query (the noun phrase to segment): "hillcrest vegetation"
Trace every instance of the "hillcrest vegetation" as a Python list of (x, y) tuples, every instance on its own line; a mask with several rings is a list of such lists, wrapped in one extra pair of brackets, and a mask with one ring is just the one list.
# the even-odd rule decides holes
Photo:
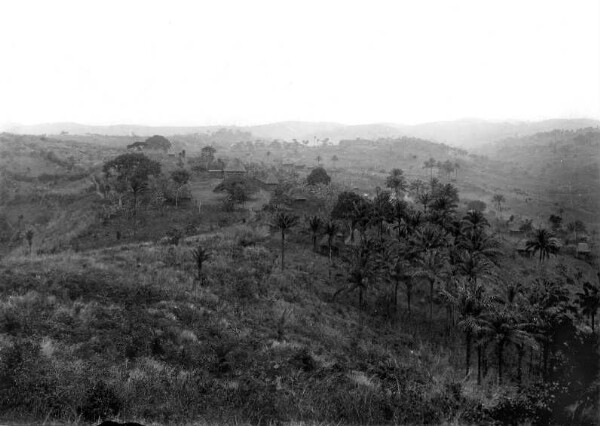
[[(529, 215), (507, 190), (490, 182), (472, 183), (493, 163), (465, 151), (415, 138), (347, 141), (334, 146), (326, 141), (314, 148), (297, 141), (248, 141), (249, 134), (217, 132), (211, 135), (148, 138), (143, 144), (132, 137), (79, 137), (69, 140), (3, 134), (4, 194), (0, 214), (0, 419), (16, 422), (49, 422), (88, 424), (113, 419), (160, 424), (466, 424), (597, 425), (600, 384), (597, 311), (600, 306), (600, 278), (592, 223), (549, 201), (538, 216)], [(17, 156), (31, 162), (29, 173), (9, 168)]]

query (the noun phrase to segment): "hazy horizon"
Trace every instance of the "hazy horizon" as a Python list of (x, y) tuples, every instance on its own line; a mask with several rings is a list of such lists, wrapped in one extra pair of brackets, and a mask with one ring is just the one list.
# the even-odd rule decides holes
[(232, 0), (216, 3), (137, 1), (94, 4), (71, 1), (44, 2), (35, 0), (0, 5), (5, 21), (0, 30), (0, 45), (5, 65), (0, 71), (0, 123), (24, 124), (75, 123), (94, 126), (127, 125), (188, 127), (201, 126), (251, 126), (285, 122), (322, 122), (355, 125), (379, 123), (406, 125), (459, 120), (468, 117), (497, 122), (587, 118), (600, 120), (600, 5), (595, 1), (527, 1), (478, 2), (473, 0), (412, 2), (381, 1), (369, 4), (357, 1), (289, 2)]

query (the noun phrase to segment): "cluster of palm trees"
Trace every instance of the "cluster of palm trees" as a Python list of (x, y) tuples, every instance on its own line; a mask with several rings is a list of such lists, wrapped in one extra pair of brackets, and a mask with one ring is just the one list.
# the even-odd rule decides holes
[[(589, 318), (593, 329), (596, 311), (600, 305), (600, 290), (588, 282), (578, 297), (580, 310), (564, 288), (556, 282), (540, 279), (526, 286), (501, 279), (499, 262), (502, 254), (499, 242), (489, 231), (490, 225), (481, 211), (471, 210), (461, 216), (457, 215), (458, 190), (451, 184), (443, 184), (434, 177), (426, 184), (412, 185), (405, 181), (401, 170), (393, 170), (385, 184), (398, 195), (410, 188), (416, 193), (417, 204), (408, 203), (390, 192), (379, 190), (372, 200), (347, 192), (341, 193), (328, 219), (313, 216), (306, 219), (315, 252), (318, 237), (325, 233), (328, 237), (330, 262), (332, 258), (332, 243), (337, 234), (346, 226), (351, 236), (343, 254), (347, 284), (335, 291), (332, 297), (357, 291), (359, 308), (363, 310), (368, 291), (382, 290), (394, 312), (398, 311), (398, 292), (404, 287), (407, 312), (412, 312), (413, 291), (422, 287), (428, 292), (428, 317), (431, 325), (434, 321), (434, 304), (446, 310), (446, 327), (458, 330), (464, 335), (465, 373), (470, 376), (472, 349), (476, 348), (478, 384), (487, 374), (490, 359), (494, 359), (498, 382), (502, 383), (506, 375), (507, 359), (511, 361), (518, 384), (523, 380), (524, 362), (529, 356), (528, 373), (546, 378), (551, 370), (553, 355), (559, 350), (555, 333), (565, 321), (573, 323), (583, 315)], [(528, 249), (539, 254), (540, 263), (557, 250), (556, 242), (546, 229), (535, 230), (527, 245)], [(285, 232), (298, 223), (298, 217), (279, 211), (272, 222), (282, 233), (282, 265), (283, 269)]]

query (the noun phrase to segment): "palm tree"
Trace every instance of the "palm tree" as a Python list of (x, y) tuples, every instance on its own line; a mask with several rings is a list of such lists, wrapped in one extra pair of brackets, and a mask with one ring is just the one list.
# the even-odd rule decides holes
[(431, 158), (425, 162), (423, 168), (430, 169), (430, 177), (433, 177), (433, 168), (436, 167), (436, 160), (433, 158)]
[(526, 250), (532, 250), (534, 255), (539, 251), (539, 263), (543, 262), (544, 259), (549, 258), (550, 254), (554, 254), (558, 252), (559, 244), (556, 238), (546, 229), (541, 228), (534, 231), (533, 237), (526, 242)]
[(290, 229), (296, 225), (298, 221), (298, 217), (293, 215), (289, 215), (284, 212), (278, 212), (274, 217), (270, 225), (274, 227), (281, 231), (281, 270), (283, 271), (285, 267), (284, 259), (285, 251), (285, 233)]
[[(465, 362), (465, 375), (468, 376), (470, 371), (471, 347), (473, 338), (479, 335), (483, 329), (483, 322), (481, 316), (486, 310), (490, 308), (492, 300), (484, 295), (484, 287), (480, 285), (470, 283), (464, 280), (459, 280), (457, 284), (455, 294), (443, 289), (440, 295), (443, 299), (457, 310), (459, 317), (458, 327), (465, 333), (465, 347), (466, 351)], [(478, 385), (481, 380), (480, 363), (481, 359), (480, 354), (478, 354)], [(480, 349), (478, 344), (478, 351)]]
[(383, 226), (384, 222), (391, 221), (394, 216), (394, 208), (390, 200), (390, 193), (387, 191), (383, 191), (378, 193), (373, 202), (371, 212), (370, 222), (376, 225), (379, 233), (380, 241), (383, 241)]
[(309, 229), (311, 233), (313, 246), (313, 251), (316, 252), (317, 250), (317, 240), (318, 234), (323, 224), (323, 223), (322, 219), (318, 216), (315, 215), (308, 218), (308, 223)]
[(488, 259), (493, 260), (502, 253), (499, 242), (492, 236), (488, 235), (481, 229), (470, 229), (472, 230), (467, 230), (459, 235), (456, 241), (457, 247), (468, 252), (473, 255), (482, 255)]
[(451, 221), (455, 210), (457, 205), (452, 199), (444, 195), (440, 195), (434, 199), (430, 204), (432, 219), (434, 221), (444, 228), (446, 228)]
[(447, 275), (447, 268), (448, 266), (446, 256), (439, 250), (434, 249), (423, 252), (416, 260), (417, 269), (413, 272), (412, 277), (419, 278), (425, 278), (429, 284), (430, 288), (429, 295), (429, 319), (432, 320), (433, 314), (433, 300), (435, 287), (438, 282)]
[(404, 174), (402, 170), (397, 168), (391, 169), (390, 175), (386, 179), (386, 186), (394, 191), (398, 200), (402, 191), (406, 191), (406, 180)]
[(580, 305), (583, 315), (587, 315), (590, 320), (593, 333), (595, 330), (595, 316), (597, 312), (600, 307), (600, 289), (587, 281), (583, 286), (583, 292), (577, 293), (579, 305)]
[(409, 186), (410, 190), (412, 191), (418, 196), (425, 187), (425, 182), (419, 179), (417, 179), (413, 181), (412, 180)]
[(363, 302), (363, 293), (366, 291), (369, 281), (376, 274), (377, 252), (374, 242), (369, 239), (364, 239), (358, 247), (352, 247), (350, 250), (350, 260), (352, 267), (349, 276), (350, 287), (337, 290), (333, 296), (333, 300), (340, 293), (345, 290), (351, 292), (358, 288), (359, 292), (359, 306), (362, 310)]
[(328, 238), (329, 259), (331, 264), (333, 260), (332, 255), (332, 248), (333, 240), (338, 231), (338, 227), (336, 223), (332, 221), (329, 221), (326, 225), (325, 223), (324, 231)]
[(318, 165), (320, 165), (320, 163), (322, 159), (322, 158), (319, 154), (316, 158)]
[(455, 268), (456, 273), (466, 278), (476, 286), (478, 278), (487, 278), (492, 276), (493, 272), (493, 265), (486, 257), (479, 255), (470, 253), (467, 251), (463, 251), (458, 257), (455, 264)]
[(208, 250), (202, 247), (203, 246), (198, 246), (196, 249), (192, 250), (192, 256), (196, 264), (197, 268), (198, 276), (197, 276), (199, 280), (202, 279), (202, 269), (204, 262), (210, 259), (211, 255)]
[(333, 155), (331, 159), (332, 163), (333, 161), (334, 167), (335, 169), (335, 165), (338, 160), (339, 162), (339, 157), (338, 159), (337, 155)]
[(505, 197), (501, 194), (495, 194), (492, 199), (493, 202), (495, 203), (498, 210), (501, 210), (502, 204), (503, 203), (506, 201)]
[[(387, 261), (387, 267), (389, 274), (389, 281), (394, 284), (393, 293), (394, 307), (396, 310), (397, 306), (398, 290), (400, 282), (404, 281), (405, 282), (410, 275), (407, 270), (410, 264), (404, 259), (402, 250), (398, 243), (385, 252), (385, 257)], [(408, 310), (410, 313), (410, 301), (412, 290), (412, 284), (407, 287), (407, 296)]]
[(461, 221), (461, 231), (478, 231), (482, 230), (486, 227), (489, 227), (490, 225), (483, 212), (476, 210), (469, 210), (463, 217)]
[(410, 243), (414, 248), (415, 250), (420, 252), (444, 247), (448, 244), (447, 234), (443, 229), (437, 225), (426, 222), (424, 226), (417, 227), (413, 233)]
[(502, 384), (502, 379), (504, 363), (504, 351), (507, 345), (512, 344), (518, 347), (520, 345), (527, 345), (533, 347), (538, 347), (531, 335), (524, 330), (530, 325), (523, 323), (519, 323), (513, 313), (506, 309), (494, 310), (486, 316), (486, 326), (490, 339), (496, 343), (496, 353), (498, 365), (498, 384)]
[(430, 193), (426, 192), (425, 192), (418, 195), (417, 198), (418, 203), (422, 204), (424, 212), (426, 213), (430, 202), (432, 201), (432, 197)]

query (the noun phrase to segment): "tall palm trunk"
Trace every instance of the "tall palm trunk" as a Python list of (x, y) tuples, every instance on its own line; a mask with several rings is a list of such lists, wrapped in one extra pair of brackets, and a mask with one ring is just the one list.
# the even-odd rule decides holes
[(519, 344), (518, 346), (517, 344), (517, 381), (520, 386), (522, 383), (522, 361), (525, 354), (525, 348), (523, 344)]
[(465, 364), (465, 376), (468, 376), (470, 369), (471, 347), (472, 335), (471, 331), (466, 331), (465, 334), (466, 357)]
[(432, 321), (433, 309), (433, 300), (434, 284), (434, 280), (430, 280), (430, 291), (429, 316), (430, 321)]
[(284, 268), (284, 255), (285, 233), (282, 228), (281, 233), (281, 269), (283, 272)]
[(498, 384), (501, 385), (502, 383), (503, 363), (503, 359), (504, 343), (500, 342), (499, 341), (497, 349), (498, 367)]
[(478, 359), (477, 370), (477, 385), (481, 385), (482, 373), (481, 369), (482, 365), (482, 346), (479, 342), (479, 344), (477, 344), (477, 355)]

